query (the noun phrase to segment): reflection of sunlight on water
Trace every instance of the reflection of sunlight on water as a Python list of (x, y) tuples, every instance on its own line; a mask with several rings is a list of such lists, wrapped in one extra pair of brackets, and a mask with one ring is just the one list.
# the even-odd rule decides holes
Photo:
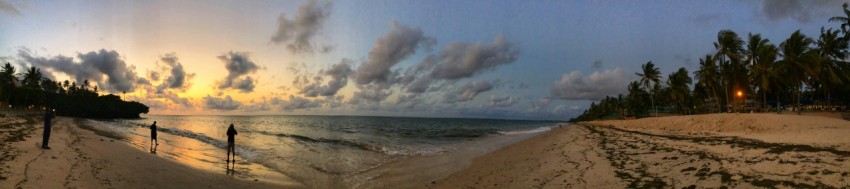
[[(291, 186), (298, 182), (283, 174), (272, 170), (262, 165), (251, 162), (238, 155), (236, 159), (236, 164), (231, 171), (228, 171), (226, 163), (226, 150), (198, 140), (190, 138), (182, 137), (163, 132), (158, 132), (158, 145), (155, 152), (150, 154), (164, 157), (185, 165), (201, 170), (217, 172), (234, 176), (242, 179), (251, 180), (258, 179), (267, 182)], [(134, 147), (145, 152), (149, 152), (152, 144), (149, 133), (151, 129), (143, 127), (132, 127), (126, 129), (130, 132), (122, 133), (127, 141)], [(217, 132), (209, 128), (215, 127), (191, 127), (206, 132), (214, 133)], [(105, 122), (95, 122), (94, 125), (99, 125), (100, 128), (104, 127)]]

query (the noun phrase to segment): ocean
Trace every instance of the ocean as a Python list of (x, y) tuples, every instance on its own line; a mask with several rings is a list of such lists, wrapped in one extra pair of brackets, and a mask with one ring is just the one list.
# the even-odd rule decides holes
[(238, 133), (236, 140), (237, 166), (232, 174), (244, 178), (261, 178), (265, 180), (291, 179), (312, 188), (344, 187), (355, 188), (377, 176), (365, 176), (371, 171), (396, 161), (411, 157), (436, 156), (461, 149), (471, 145), (486, 145), (490, 148), (498, 148), (507, 144), (492, 141), (509, 141), (547, 131), (557, 122), (484, 119), (385, 117), (349, 116), (186, 116), (146, 115), (143, 119), (95, 120), (85, 120), (84, 124), (98, 130), (114, 134), (141, 150), (149, 150), (151, 146), (149, 125), (157, 120), (159, 144), (155, 154), (198, 168), (231, 174), (224, 166), (227, 125), (234, 124)]

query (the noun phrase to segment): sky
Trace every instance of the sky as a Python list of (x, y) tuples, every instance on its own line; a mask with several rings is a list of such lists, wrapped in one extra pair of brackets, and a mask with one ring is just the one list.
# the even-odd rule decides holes
[(21, 69), (32, 66), (39, 67), (46, 76), (58, 81), (89, 81), (98, 87), (101, 94), (118, 94), (123, 98), (148, 104), (151, 114), (208, 115), (348, 115), (567, 120), (580, 114), (594, 101), (626, 92), (626, 85), (635, 79), (641, 64), (651, 61), (660, 67), (663, 77), (683, 66), (691, 72), (697, 69), (699, 58), (713, 52), (718, 30), (729, 29), (745, 39), (748, 33), (759, 33), (777, 45), (797, 30), (816, 39), (822, 27), (838, 28), (839, 24), (826, 21), (833, 16), (843, 16), (841, 1), (748, 1), (732, 0), (710, 1), (398, 1), (123, 1), (42, 1), (0, 0), (0, 62), (8, 62)]

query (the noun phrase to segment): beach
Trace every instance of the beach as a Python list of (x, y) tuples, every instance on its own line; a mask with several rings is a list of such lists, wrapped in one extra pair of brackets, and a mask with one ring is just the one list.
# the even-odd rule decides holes
[[(359, 180), (357, 185), (340, 186), (346, 188), (621, 188), (670, 187), (674, 188), (707, 187), (751, 188), (758, 187), (792, 188), (809, 187), (829, 188), (850, 186), (849, 173), (850, 161), (850, 123), (835, 116), (762, 113), (758, 114), (716, 114), (646, 118), (634, 120), (614, 120), (583, 122), (553, 127), (550, 131), (512, 137), (487, 137), (464, 143), (452, 150), (436, 154), (408, 156), (368, 170), (340, 177), (347, 180)], [(173, 157), (166, 155), (167, 151), (181, 151), (164, 143), (160, 154), (148, 153), (138, 141), (111, 137), (99, 130), (90, 130), (86, 119), (60, 117), (55, 120), (49, 150), (40, 149), (42, 125), (39, 114), (26, 116), (11, 114), (0, 118), (3, 154), (0, 166), (0, 188), (294, 188), (322, 187), (291, 178), (246, 160), (239, 162), (234, 174), (214, 163), (192, 161), (191, 155)], [(165, 138), (174, 136), (164, 133)]]
[[(519, 141), (547, 132), (552, 123), (519, 121), (449, 119), (295, 116), (258, 116), (242, 117), (220, 116), (149, 116), (143, 119), (121, 120), (101, 120), (63, 117), (55, 118), (50, 144), (53, 149), (41, 150), (42, 115), (34, 112), (24, 116), (19, 112), (10, 112), (0, 120), (0, 130), (3, 134), (3, 158), (0, 162), (0, 188), (228, 188), (429, 188), (436, 182), (468, 166), (474, 158)], [(227, 169), (224, 164), (223, 133), (219, 130), (226, 127), (225, 121), (236, 121), (239, 132), (237, 140), (237, 163), (234, 169)], [(158, 120), (159, 144), (155, 153), (150, 153), (149, 123)], [(388, 129), (390, 122), (399, 132), (376, 132), (376, 128)], [(417, 125), (410, 124), (413, 120), (421, 123)], [(322, 128), (327, 126), (343, 128)]]
[[(3, 140), (3, 154), (0, 171), (0, 188), (173, 188), (307, 188), (299, 183), (285, 180), (260, 180), (256, 178), (226, 175), (223, 160), (221, 164), (221, 173), (213, 171), (203, 170), (137, 149), (129, 143), (116, 139), (96, 134), (92, 131), (80, 127), (78, 118), (59, 117), (55, 120), (49, 145), (53, 149), (45, 150), (40, 148), (41, 141), (42, 123), (40, 115), (22, 116), (12, 114), (4, 116), (0, 122)], [(235, 171), (240, 172), (241, 163), (237, 163)]]
[(687, 188), (704, 187), (753, 188), (757, 187), (778, 188), (837, 188), (850, 186), (850, 170), (850, 138), (846, 137), (850, 130), (850, 122), (830, 116), (821, 116), (764, 113), (760, 114), (716, 114), (646, 118), (634, 120), (618, 120), (583, 122), (559, 128), (530, 139), (511, 145), (475, 159), (469, 167), (436, 183), (435, 188), (646, 188)]

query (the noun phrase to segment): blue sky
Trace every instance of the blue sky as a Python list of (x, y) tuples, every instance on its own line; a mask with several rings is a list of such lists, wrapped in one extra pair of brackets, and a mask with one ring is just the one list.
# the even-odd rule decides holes
[[(537, 1), (189, 1), (34, 1), (0, 0), (0, 58), (21, 67), (35, 65), (57, 80), (89, 79), (108, 92), (128, 91), (126, 98), (147, 103), (155, 114), (300, 114), (517, 118), (522, 119), (567, 119), (580, 113), (594, 100), (624, 91), (641, 64), (651, 60), (659, 66), (664, 76), (681, 67), (696, 70), (699, 57), (712, 52), (717, 31), (730, 28), (744, 38), (749, 33), (760, 33), (776, 45), (798, 29), (810, 37), (817, 37), (822, 26), (837, 28), (839, 24), (826, 22), (829, 17), (841, 15), (841, 1)], [(119, 77), (133, 82), (115, 83), (109, 77)], [(412, 92), (415, 84), (421, 84), (428, 90)]]

